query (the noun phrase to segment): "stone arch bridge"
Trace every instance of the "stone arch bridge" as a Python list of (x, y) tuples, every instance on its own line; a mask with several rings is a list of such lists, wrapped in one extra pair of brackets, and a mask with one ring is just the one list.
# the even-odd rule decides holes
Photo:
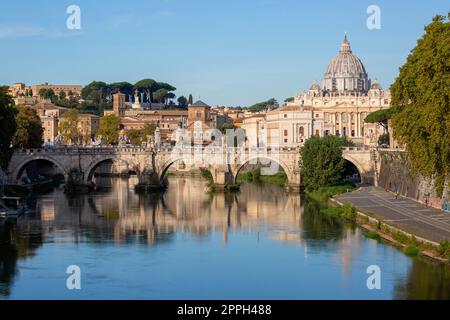
[[(125, 173), (133, 172), (137, 174), (140, 186), (149, 189), (153, 188), (164, 187), (166, 172), (173, 164), (180, 161), (192, 167), (203, 168), (211, 172), (214, 185), (219, 188), (228, 188), (236, 185), (236, 178), (239, 172), (245, 164), (256, 164), (259, 160), (262, 165), (262, 174), (275, 174), (281, 167), (287, 176), (286, 187), (292, 190), (299, 190), (301, 181), (299, 165), (300, 155), (299, 148), (272, 148), (216, 147), (204, 146), (143, 148), (139, 147), (85, 147), (66, 146), (36, 149), (20, 149), (15, 151), (11, 159), (8, 170), (9, 179), (14, 183), (20, 180), (26, 166), (31, 162), (37, 160), (45, 160), (53, 164), (56, 170), (77, 185), (82, 186), (92, 185), (92, 178), (97, 167), (103, 163), (111, 162), (118, 172)], [(354, 164), (361, 176), (364, 183), (373, 183), (376, 171), (376, 151), (368, 148), (345, 148), (343, 152), (344, 158)]]

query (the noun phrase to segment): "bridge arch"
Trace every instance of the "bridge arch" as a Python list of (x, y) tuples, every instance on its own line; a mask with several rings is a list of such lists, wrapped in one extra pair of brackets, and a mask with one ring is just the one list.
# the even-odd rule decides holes
[[(243, 163), (238, 165), (234, 171), (233, 174), (234, 178), (234, 182), (237, 183), (237, 178), (239, 173), (245, 165), (253, 161), (257, 162), (259, 160), (265, 159), (277, 163), (282, 168), (285, 173), (287, 177), (287, 179), (286, 183), (289, 184), (297, 184), (297, 181), (292, 181), (294, 180), (292, 170), (289, 169), (289, 168), (284, 162), (269, 155), (257, 155), (259, 156), (254, 156), (250, 157), (244, 162)], [(298, 180), (298, 184), (300, 183)]]
[(17, 165), (10, 171), (12, 176), (13, 181), (18, 181), (23, 173), (24, 169), (25, 171), (26, 166), (32, 162), (41, 160), (49, 162), (56, 166), (61, 172), (64, 176), (66, 179), (67, 171), (63, 164), (58, 161), (55, 159), (49, 156), (36, 155), (26, 159), (21, 162)]
[(129, 163), (126, 161), (122, 159), (117, 159), (116, 157), (108, 156), (110, 157), (106, 157), (92, 161), (89, 165), (84, 171), (85, 175), (85, 180), (86, 184), (91, 182), (96, 170), (101, 164), (105, 163), (110, 162), (114, 165), (115, 164), (124, 165), (127, 169), (127, 173), (129, 168)]
[(368, 178), (367, 179), (367, 174), (366, 172), (360, 163), (350, 155), (344, 153), (343, 155), (343, 159), (354, 165), (358, 172), (361, 180), (360, 182), (363, 183), (367, 182)]

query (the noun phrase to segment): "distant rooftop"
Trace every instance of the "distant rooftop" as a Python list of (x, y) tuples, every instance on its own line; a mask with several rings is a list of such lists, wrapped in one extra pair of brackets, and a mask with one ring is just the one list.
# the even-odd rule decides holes
[(210, 106), (203, 102), (204, 101), (199, 100), (197, 101), (190, 106), (199, 107), (209, 107), (210, 109)]

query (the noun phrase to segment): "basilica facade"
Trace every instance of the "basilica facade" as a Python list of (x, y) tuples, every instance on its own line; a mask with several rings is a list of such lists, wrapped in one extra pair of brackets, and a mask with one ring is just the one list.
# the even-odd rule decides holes
[(293, 100), (276, 109), (244, 119), (242, 126), (246, 133), (249, 144), (254, 146), (264, 144), (283, 147), (295, 147), (301, 145), (312, 135), (322, 136), (329, 135), (345, 136), (357, 145), (368, 145), (372, 146), (377, 144), (379, 135), (384, 133), (382, 128), (376, 124), (369, 124), (364, 122), (365, 117), (372, 112), (390, 107), (391, 99), (389, 90), (384, 91), (376, 80), (372, 82), (369, 78), (363, 63), (352, 51), (346, 35), (341, 44), (340, 50), (328, 65), (321, 85), (314, 81), (309, 90), (299, 93)]

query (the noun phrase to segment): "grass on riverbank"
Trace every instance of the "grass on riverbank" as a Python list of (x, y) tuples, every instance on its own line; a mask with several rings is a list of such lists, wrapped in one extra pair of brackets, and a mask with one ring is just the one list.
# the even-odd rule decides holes
[(287, 175), (283, 172), (279, 172), (274, 175), (261, 175), (261, 172), (259, 168), (254, 170), (250, 171), (243, 172), (238, 174), (237, 178), (237, 182), (240, 183), (244, 182), (257, 183), (262, 183), (273, 184), (281, 186), (285, 185), (287, 179)]
[(363, 235), (366, 237), (370, 239), (379, 240), (381, 239), (380, 235), (376, 232), (372, 231), (365, 231), (364, 230)]
[(358, 216), (356, 222), (364, 228), (369, 230), (363, 232), (363, 235), (369, 238), (377, 240), (385, 239), (403, 251), (407, 255), (411, 257), (422, 256), (427, 256), (442, 262), (450, 260), (450, 241), (444, 240), (437, 246), (427, 242), (417, 239), (416, 237), (387, 224), (381, 221), (369, 220), (367, 216)]
[(350, 204), (349, 203), (345, 203), (342, 207), (338, 206), (332, 206), (327, 208), (323, 208), (319, 211), (328, 217), (345, 219), (349, 221), (356, 222), (357, 215), (356, 208)]
[(313, 191), (306, 191), (306, 195), (309, 200), (315, 202), (320, 208), (320, 213), (327, 218), (340, 219), (352, 222), (356, 222), (357, 215), (357, 211), (355, 207), (349, 203), (345, 203), (342, 207), (328, 200), (332, 197), (332, 196), (346, 192), (352, 191), (356, 189), (355, 185), (348, 183), (341, 183), (335, 185), (325, 186)]
[(354, 191), (357, 187), (353, 184), (349, 183), (340, 183), (342, 184), (338, 184), (329, 186), (325, 186), (313, 191), (305, 191), (308, 196), (308, 197), (321, 203), (328, 203), (328, 200), (335, 195), (342, 194), (342, 193)]

